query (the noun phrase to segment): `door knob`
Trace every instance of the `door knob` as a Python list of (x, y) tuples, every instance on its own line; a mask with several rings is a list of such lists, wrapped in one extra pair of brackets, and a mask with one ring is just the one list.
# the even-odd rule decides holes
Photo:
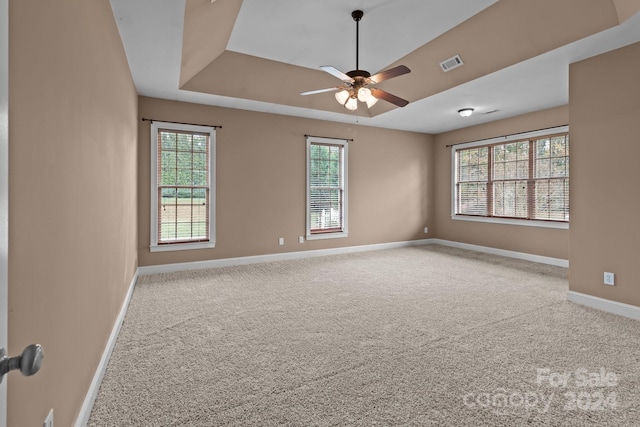
[(24, 376), (29, 376), (38, 372), (41, 367), (44, 356), (42, 347), (38, 344), (33, 344), (26, 347), (23, 351), (21, 355), (11, 358), (6, 356), (6, 351), (4, 348), (0, 349), (0, 381), (1, 383), (5, 374), (13, 370), (19, 369)]

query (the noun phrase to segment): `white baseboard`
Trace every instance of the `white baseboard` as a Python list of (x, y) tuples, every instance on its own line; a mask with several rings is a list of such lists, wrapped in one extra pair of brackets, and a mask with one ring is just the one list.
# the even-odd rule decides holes
[(439, 239), (430, 239), (430, 244), (436, 244), (486, 253), (496, 255), (512, 258), (524, 260), (567, 268), (569, 267), (569, 261), (564, 259), (543, 256), (525, 253), (488, 247), (458, 242)]
[(117, 338), (125, 317), (137, 280), (139, 274), (136, 269), (126, 296), (116, 320), (110, 336), (105, 347), (102, 357), (97, 368), (90, 386), (86, 395), (78, 416), (74, 425), (76, 427), (85, 427), (89, 420), (94, 403), (96, 398), (110, 358), (111, 354), (116, 343)]
[(421, 245), (436, 244), (481, 252), (567, 268), (569, 264), (568, 260), (500, 249), (439, 239), (424, 239), (416, 240), (337, 248), (293, 252), (221, 259), (138, 267), (138, 275), (145, 275), (222, 267), (253, 264), (276, 261), (292, 260), (330, 255), (338, 255), (343, 254)]
[(640, 320), (640, 307), (628, 304), (602, 298), (574, 291), (569, 291), (567, 295), (568, 301), (578, 304), (597, 309), (614, 314), (638, 320)]
[(291, 260), (331, 255), (335, 255), (395, 248), (430, 244), (432, 239), (424, 239), (422, 240), (417, 240), (376, 244), (327, 249), (317, 250), (312, 250), (253, 256), (220, 259), (203, 261), (169, 264), (138, 267), (138, 274), (144, 275), (213, 268), (253, 264), (277, 261)]

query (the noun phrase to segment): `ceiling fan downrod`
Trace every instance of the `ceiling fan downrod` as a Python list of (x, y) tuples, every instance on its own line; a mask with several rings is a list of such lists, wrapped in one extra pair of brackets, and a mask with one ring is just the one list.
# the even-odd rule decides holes
[(359, 23), (362, 18), (364, 14), (362, 10), (356, 10), (351, 13), (353, 19), (356, 23), (356, 70), (359, 70)]

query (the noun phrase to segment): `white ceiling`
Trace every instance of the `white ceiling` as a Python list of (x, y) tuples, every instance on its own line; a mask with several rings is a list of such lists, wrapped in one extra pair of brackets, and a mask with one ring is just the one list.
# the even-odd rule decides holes
[[(428, 133), (438, 133), (562, 105), (568, 104), (568, 65), (573, 62), (640, 41), (640, 13), (618, 26), (531, 59), (372, 118), (354, 116), (347, 111), (343, 114), (180, 90), (178, 86), (180, 71), (185, 0), (111, 0), (112, 5), (137, 90), (140, 95), (188, 102), (311, 118)], [(351, 10), (361, 9), (365, 13), (360, 25), (360, 69), (366, 69), (373, 74), (491, 5), (495, 0), (244, 0), (226, 50), (315, 69), (321, 65), (331, 65), (343, 71), (355, 69), (355, 23), (351, 17)], [(461, 118), (456, 110), (466, 107), (474, 108), (477, 112), (469, 118)]]
[[(352, 10), (361, 10), (365, 12), (360, 24), (360, 66), (373, 74), (469, 18), (498, 0), (385, 0), (324, 0), (320, 1), (288, 0), (267, 1), (261, 0), (244, 0), (228, 46), (229, 50), (305, 67), (317, 69), (321, 65), (331, 65), (343, 71), (355, 70), (356, 38), (356, 25), (351, 15)], [(287, 12), (273, 14), (276, 9)]]

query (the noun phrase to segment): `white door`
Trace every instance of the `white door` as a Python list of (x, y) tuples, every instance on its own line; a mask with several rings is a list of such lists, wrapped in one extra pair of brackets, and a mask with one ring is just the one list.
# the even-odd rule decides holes
[[(8, 51), (8, 0), (0, 0), (0, 348), (7, 348), (8, 340), (7, 318), (8, 314), (8, 275), (7, 271), (8, 251), (8, 87), (8, 62), (9, 58)], [(0, 427), (6, 427), (6, 421), (7, 406), (6, 391), (7, 381), (3, 381), (0, 385)]]

